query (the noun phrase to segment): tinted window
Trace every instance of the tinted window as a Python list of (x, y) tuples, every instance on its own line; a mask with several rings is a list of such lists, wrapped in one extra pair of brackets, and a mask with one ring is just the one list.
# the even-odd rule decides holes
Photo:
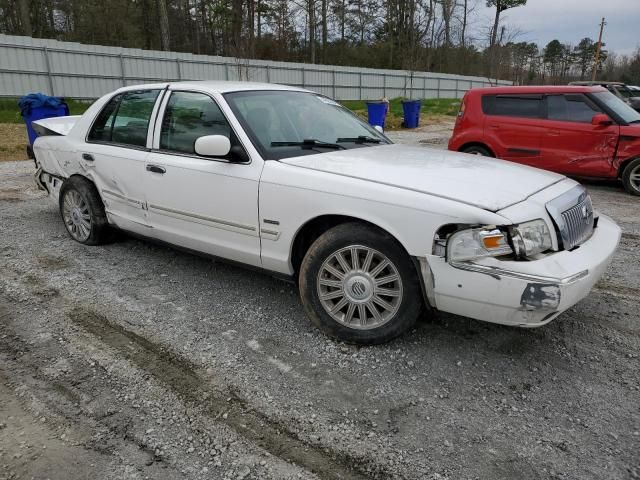
[(116, 96), (109, 102), (98, 116), (89, 134), (88, 139), (95, 141), (111, 142), (126, 145), (145, 147), (151, 114), (160, 90), (148, 90), (127, 92)]
[(483, 96), (482, 104), (484, 113), (490, 115), (497, 115), (514, 117), (535, 118), (540, 118), (542, 113), (542, 97), (538, 95), (506, 96), (502, 95), (498, 96), (495, 95)]
[(228, 137), (233, 142), (230, 126), (217, 104), (209, 96), (200, 93), (186, 92), (173, 92), (166, 107), (161, 129), (160, 145), (161, 149), (191, 154), (195, 153), (194, 147), (196, 139), (202, 136), (213, 135), (222, 135)]
[(553, 120), (590, 123), (593, 116), (601, 111), (595, 105), (584, 96), (579, 94), (569, 94), (565, 95), (552, 95), (547, 97), (547, 115), (548, 119)]
[(635, 110), (619, 98), (609, 92), (596, 92), (596, 93), (589, 94), (598, 101), (602, 103), (606, 108), (611, 110), (617, 116), (626, 123), (640, 123), (640, 113)]

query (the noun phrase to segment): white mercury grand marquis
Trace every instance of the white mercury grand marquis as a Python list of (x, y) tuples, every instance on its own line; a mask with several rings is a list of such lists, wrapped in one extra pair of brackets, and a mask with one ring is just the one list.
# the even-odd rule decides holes
[(541, 327), (586, 296), (608, 266), (620, 238), (620, 229), (609, 217), (595, 213), (585, 188), (561, 175), (491, 158), (393, 144), (384, 135), (329, 98), (307, 90), (270, 84), (204, 81), (141, 85), (122, 88), (97, 100), (83, 115), (33, 122), (40, 135), (34, 146), (37, 182), (57, 200), (64, 224), (73, 239), (89, 246), (108, 241), (112, 227), (204, 254), (240, 263), (296, 279), (305, 311), (319, 329), (340, 340), (367, 344), (387, 341), (413, 326), (423, 307), (496, 323), (524, 327)]

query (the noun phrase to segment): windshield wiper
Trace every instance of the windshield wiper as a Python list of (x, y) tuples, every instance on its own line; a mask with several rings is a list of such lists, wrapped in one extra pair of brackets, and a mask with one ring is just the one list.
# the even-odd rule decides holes
[(343, 143), (352, 142), (357, 144), (361, 144), (370, 143), (377, 144), (381, 143), (381, 140), (368, 136), (360, 136), (356, 137), (351, 137), (339, 138), (335, 141), (338, 143)]
[(344, 150), (347, 148), (336, 143), (329, 143), (314, 139), (305, 139), (302, 141), (279, 141), (271, 142), (271, 147), (292, 146), (299, 146), (305, 149), (309, 149), (321, 147), (322, 148), (326, 148)]

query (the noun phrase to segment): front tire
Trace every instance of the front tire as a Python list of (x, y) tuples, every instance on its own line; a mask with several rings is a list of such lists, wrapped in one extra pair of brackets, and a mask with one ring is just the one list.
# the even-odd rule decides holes
[(105, 243), (109, 240), (110, 235), (108, 222), (102, 201), (94, 184), (81, 177), (73, 176), (66, 180), (61, 187), (59, 199), (59, 207), (62, 218), (69, 235), (78, 242), (87, 245), (97, 245)]
[(322, 331), (332, 337), (349, 343), (374, 344), (386, 342), (400, 335), (416, 324), (422, 305), (422, 296), (416, 270), (407, 253), (393, 237), (375, 228), (357, 223), (345, 223), (332, 228), (319, 237), (310, 247), (302, 263), (299, 278), (300, 295), (305, 309), (312, 322)]
[(630, 194), (640, 196), (640, 157), (630, 162), (625, 168), (622, 175), (622, 179), (625, 190)]

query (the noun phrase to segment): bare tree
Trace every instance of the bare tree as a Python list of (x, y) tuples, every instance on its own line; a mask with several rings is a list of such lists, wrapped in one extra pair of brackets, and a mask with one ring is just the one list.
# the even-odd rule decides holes
[(166, 0), (156, 0), (158, 12), (160, 27), (160, 32), (161, 46), (162, 50), (166, 51), (170, 51), (170, 43), (169, 24)]

